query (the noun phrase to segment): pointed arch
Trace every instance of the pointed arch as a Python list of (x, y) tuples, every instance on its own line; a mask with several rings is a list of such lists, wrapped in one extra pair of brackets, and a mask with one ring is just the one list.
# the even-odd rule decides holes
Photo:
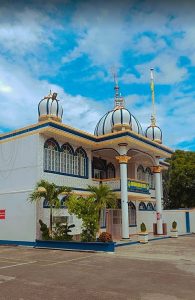
[(154, 210), (154, 208), (151, 202), (150, 201), (147, 205), (147, 210), (152, 211)]
[(140, 202), (139, 206), (139, 210), (147, 210), (146, 204), (144, 202)]
[(62, 145), (61, 150), (61, 154), (60, 152), (61, 158), (61, 172), (67, 174), (74, 174), (74, 150), (72, 146), (68, 143), (66, 143)]
[(81, 147), (80, 147), (76, 149), (74, 157), (74, 174), (79, 176), (86, 177), (88, 176), (88, 166), (88, 159), (86, 151)]
[(106, 168), (107, 178), (115, 178), (115, 169), (114, 165), (110, 162), (107, 166)]
[(136, 226), (136, 207), (134, 203), (130, 201), (128, 204), (129, 220), (129, 226)]
[(139, 165), (137, 169), (137, 179), (141, 181), (145, 181), (145, 174), (144, 169), (142, 165)]
[(55, 139), (51, 138), (47, 140), (46, 140), (44, 144), (44, 171), (55, 172), (59, 172), (60, 168), (60, 148), (58, 143)]

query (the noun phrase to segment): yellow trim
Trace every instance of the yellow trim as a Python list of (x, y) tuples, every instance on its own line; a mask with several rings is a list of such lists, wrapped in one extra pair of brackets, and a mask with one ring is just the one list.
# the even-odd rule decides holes
[(152, 169), (153, 173), (160, 173), (162, 169), (162, 167), (158, 165), (159, 166), (153, 166)]
[(116, 158), (117, 161), (118, 159), (119, 164), (124, 163), (126, 163), (126, 165), (131, 158), (130, 156), (125, 155), (122, 155), (114, 157)]
[[(12, 137), (8, 138), (5, 140), (0, 141), (0, 143), (4, 143), (8, 141), (14, 140), (30, 135), (47, 132), (47, 133), (51, 132), (64, 137), (69, 137), (75, 140), (78, 140), (82, 142), (82, 144), (87, 145), (93, 150), (98, 149), (102, 147), (103, 148), (110, 145), (112, 148), (114, 143), (126, 142), (130, 145), (131, 141), (132, 142), (140, 148), (147, 151), (147, 148), (151, 154), (151, 150), (156, 156), (165, 157), (169, 157), (172, 155), (167, 153), (166, 154), (166, 149), (170, 151), (171, 149), (163, 145), (164, 149), (165, 147), (165, 151), (162, 149), (153, 149), (152, 145), (145, 144), (144, 141), (139, 141), (137, 140), (133, 137), (121, 137), (115, 138), (115, 136), (119, 133), (117, 132), (104, 135), (104, 137), (107, 137), (112, 136), (113, 139), (108, 141), (104, 141), (97, 143), (94, 141), (90, 141), (86, 139), (88, 136), (89, 137), (94, 137), (95, 136), (84, 131), (76, 129), (70, 126), (61, 123), (62, 128), (66, 128), (71, 130), (75, 130), (75, 134), (71, 133), (65, 133), (61, 131), (58, 129), (54, 129), (50, 127), (40, 128), (33, 132), (30, 132), (24, 133), (19, 136)], [(8, 133), (0, 134), (0, 137), (5, 137), (9, 134), (20, 133), (21, 131), (36, 127), (38, 125), (44, 124), (48, 123), (48, 120), (44, 121), (41, 121), (35, 124), (21, 128), (22, 129), (15, 130)], [(134, 133), (137, 138), (141, 136), (144, 140), (148, 141), (149, 139), (136, 133)], [(86, 135), (85, 139), (84, 137), (77, 137), (76, 132), (81, 133)], [(53, 120), (49, 121), (55, 124), (59, 124), (60, 123)], [(151, 143), (155, 145), (158, 144), (150, 140)], [(130, 132), (130, 130), (125, 130), (121, 132)], [(102, 136), (98, 136), (100, 137), (96, 137), (98, 141)]]
[(49, 114), (47, 115), (41, 115), (39, 118), (39, 122), (46, 121), (52, 121), (53, 120), (59, 123), (60, 122), (61, 124), (62, 120), (61, 117), (54, 116), (54, 115)]

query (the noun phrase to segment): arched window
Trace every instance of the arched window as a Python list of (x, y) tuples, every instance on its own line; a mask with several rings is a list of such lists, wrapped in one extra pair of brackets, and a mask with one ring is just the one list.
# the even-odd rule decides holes
[(137, 169), (137, 179), (141, 181), (145, 181), (145, 176), (144, 169), (142, 165), (139, 165)]
[(74, 174), (76, 175), (83, 176), (87, 176), (87, 156), (85, 150), (81, 147), (79, 148), (75, 151), (74, 162)]
[(57, 142), (53, 139), (50, 139), (46, 141), (44, 145), (44, 170), (47, 171), (52, 171), (59, 172), (60, 166), (59, 161), (60, 163), (60, 157), (59, 146)]
[(151, 205), (153, 204), (149, 202), (147, 205), (147, 210), (153, 211), (154, 209), (153, 205)]
[(111, 163), (110, 162), (107, 166), (107, 178), (115, 178), (115, 168), (113, 164)]
[(128, 203), (129, 219), (129, 226), (137, 225), (136, 224), (136, 209), (135, 205), (131, 202)]
[(43, 208), (50, 208), (50, 207), (49, 203), (47, 199), (46, 198), (43, 202)]
[(139, 210), (147, 210), (147, 208), (144, 202), (140, 202), (139, 206)]
[(63, 197), (60, 202), (60, 207), (65, 208), (67, 208), (66, 204), (67, 198), (68, 200), (67, 195)]
[(74, 152), (72, 147), (67, 143), (61, 147), (61, 172), (63, 173), (70, 174), (74, 174)]
[(149, 187), (152, 188), (152, 174), (150, 168), (146, 168), (145, 175), (145, 179), (148, 184), (149, 182)]

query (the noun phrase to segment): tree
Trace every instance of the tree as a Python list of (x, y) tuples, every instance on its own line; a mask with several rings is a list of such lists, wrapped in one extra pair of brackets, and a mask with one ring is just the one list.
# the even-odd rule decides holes
[(77, 196), (73, 194), (69, 197), (69, 198), (66, 205), (67, 205), (69, 213), (72, 214), (76, 215), (79, 219), (82, 219), (82, 229), (81, 240), (84, 241), (90, 242), (91, 241), (95, 241), (96, 239), (96, 234), (98, 230), (98, 212), (97, 208), (95, 204), (94, 198), (90, 196), (86, 197)]
[(53, 208), (60, 208), (60, 202), (59, 195), (61, 195), (63, 193), (70, 194), (71, 190), (71, 188), (64, 186), (57, 186), (56, 184), (48, 182), (49, 181), (44, 180), (40, 180), (36, 185), (35, 189), (34, 190), (30, 195), (29, 198), (31, 202), (36, 202), (41, 200), (42, 199), (46, 200), (49, 206), (50, 210), (50, 221), (49, 230), (50, 234), (52, 233), (53, 217)]
[(100, 185), (99, 187), (89, 186), (88, 189), (91, 193), (88, 197), (84, 197), (73, 195), (70, 196), (68, 202), (67, 200), (67, 205), (69, 213), (74, 214), (80, 219), (82, 219), (83, 225), (81, 237), (83, 241), (92, 241), (96, 240), (96, 235), (100, 227), (101, 209), (108, 207), (115, 207), (116, 203), (116, 196), (107, 185)]
[(107, 208), (112, 208), (116, 207), (116, 202), (117, 198), (115, 193), (113, 193), (113, 192), (108, 185), (106, 185), (100, 184), (98, 187), (94, 186), (88, 186), (88, 190), (91, 192), (91, 196), (94, 197), (95, 201), (95, 203), (98, 213), (98, 222), (100, 228), (101, 211), (102, 209)]
[(176, 150), (174, 154), (172, 155), (171, 159), (167, 160), (170, 164), (169, 170), (164, 172), (163, 177), (163, 183), (164, 197), (165, 195), (164, 202), (164, 207), (169, 209), (186, 207), (188, 208), (195, 207), (195, 152), (187, 151)]

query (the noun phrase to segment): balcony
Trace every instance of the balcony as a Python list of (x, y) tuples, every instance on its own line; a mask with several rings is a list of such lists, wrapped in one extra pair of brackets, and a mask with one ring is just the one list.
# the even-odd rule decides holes
[[(136, 179), (134, 179), (128, 178), (127, 183), (128, 188), (128, 192), (138, 193), (145, 194), (150, 194), (150, 190), (149, 185), (148, 183), (144, 181), (140, 181)], [(120, 178), (102, 179), (94, 179), (93, 177), (94, 184), (96, 181), (96, 185), (98, 183), (104, 183), (102, 184), (107, 185), (114, 191), (120, 191), (121, 189), (120, 182)]]

